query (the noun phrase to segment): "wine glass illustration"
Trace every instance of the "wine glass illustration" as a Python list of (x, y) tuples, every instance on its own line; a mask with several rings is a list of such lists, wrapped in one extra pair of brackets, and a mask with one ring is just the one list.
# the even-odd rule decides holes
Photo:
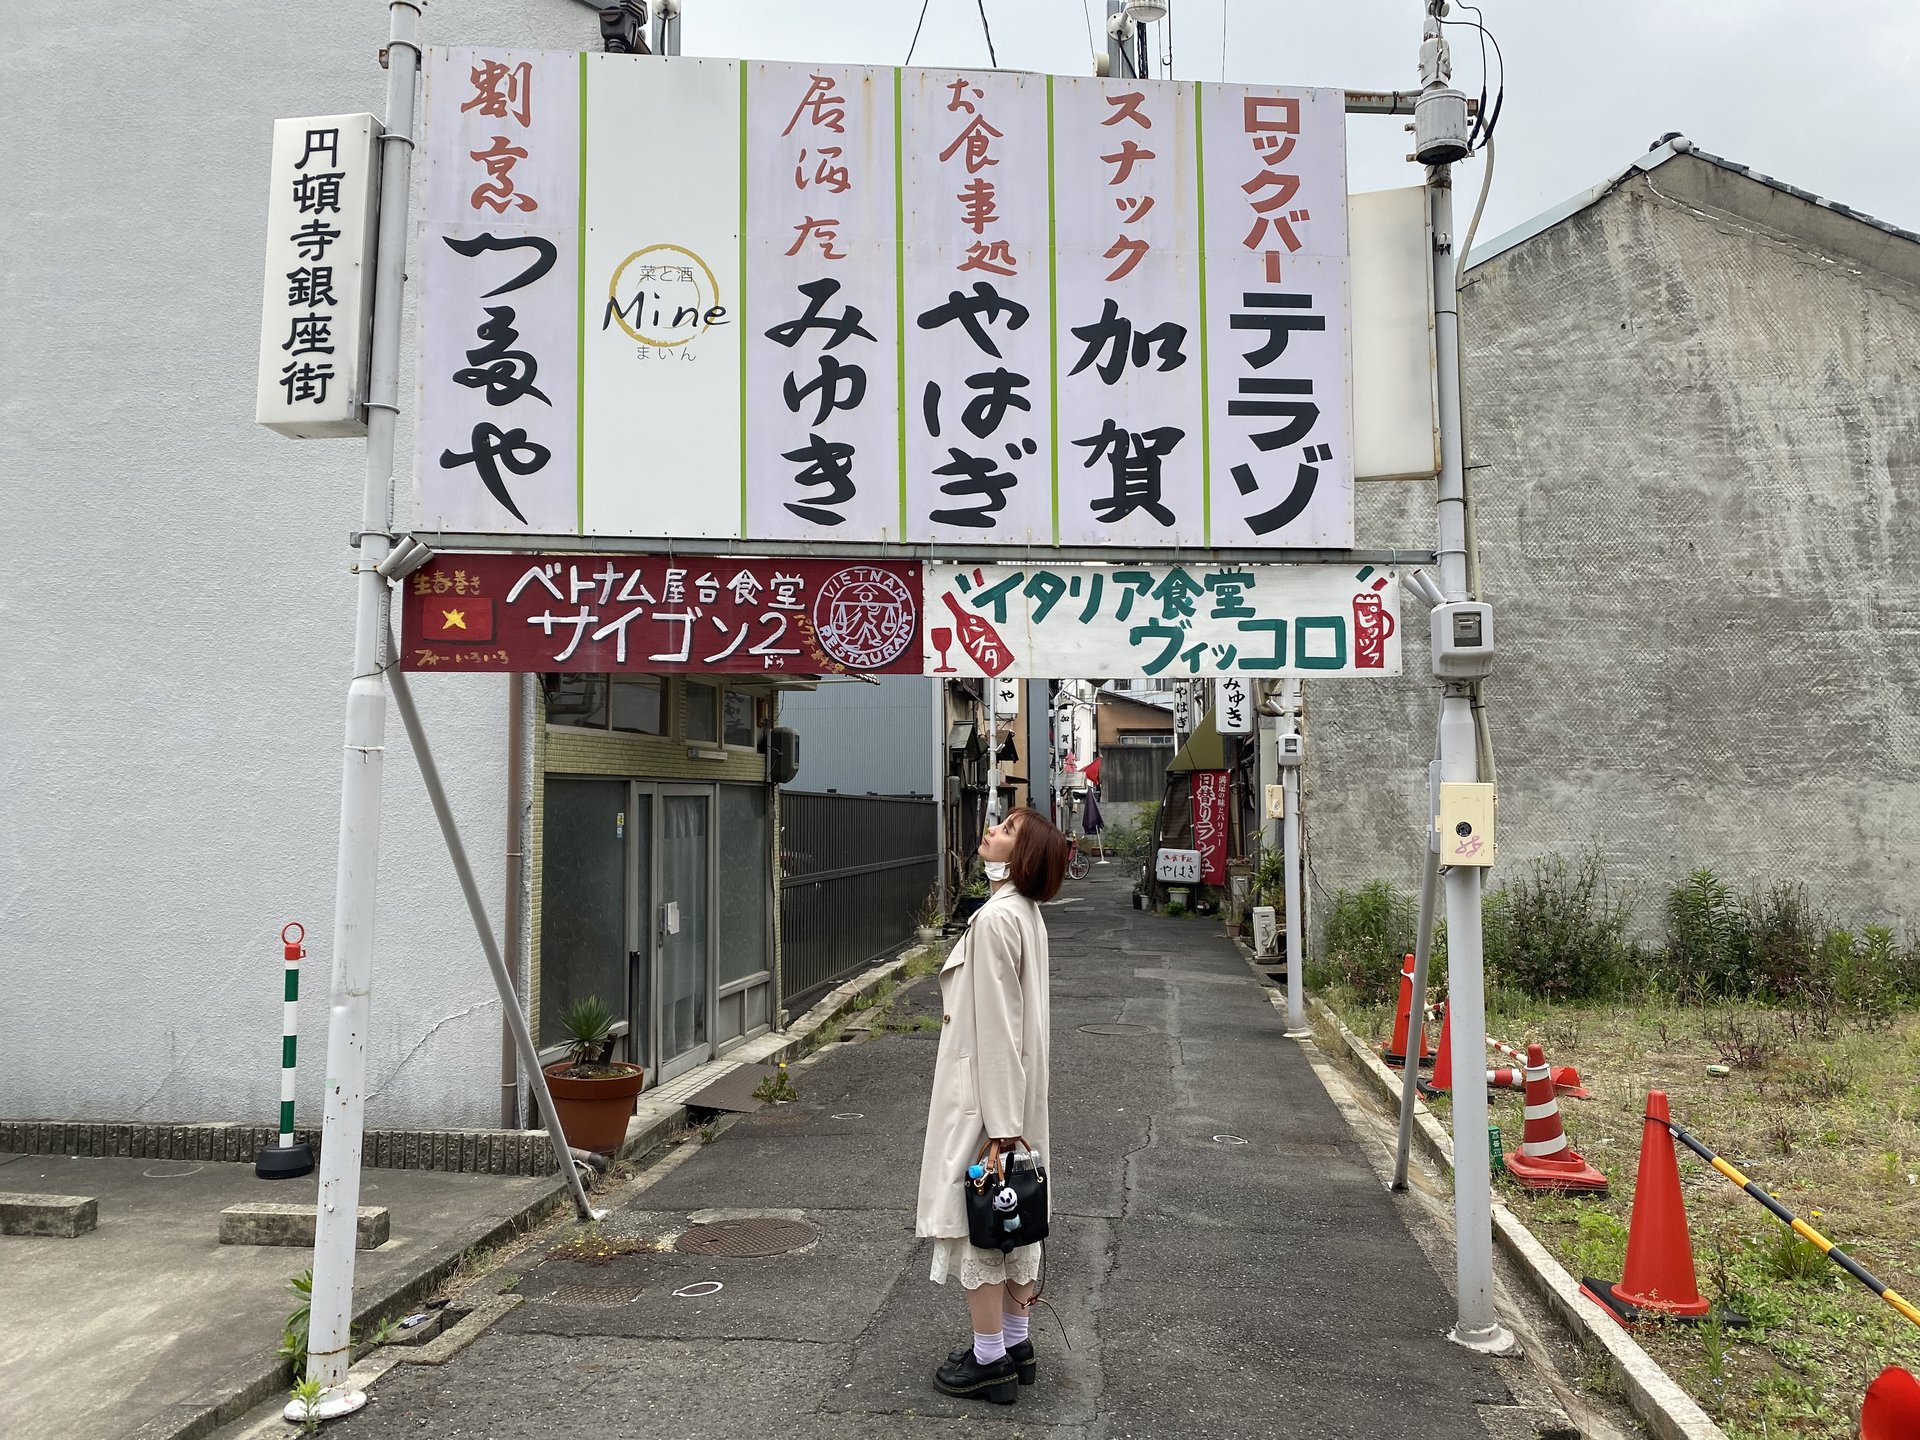
[(930, 636), (933, 645), (940, 654), (940, 666), (932, 673), (939, 674), (950, 674), (957, 673), (950, 664), (947, 653), (953, 643), (954, 633), (950, 627), (936, 626), (931, 629)]

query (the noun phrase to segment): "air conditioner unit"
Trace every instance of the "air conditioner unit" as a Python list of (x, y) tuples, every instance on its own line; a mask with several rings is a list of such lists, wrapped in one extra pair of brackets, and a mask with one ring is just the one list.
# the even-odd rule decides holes
[(1276, 955), (1278, 950), (1277, 910), (1271, 906), (1257, 906), (1251, 910), (1252, 922), (1253, 948), (1257, 956), (1268, 957)]

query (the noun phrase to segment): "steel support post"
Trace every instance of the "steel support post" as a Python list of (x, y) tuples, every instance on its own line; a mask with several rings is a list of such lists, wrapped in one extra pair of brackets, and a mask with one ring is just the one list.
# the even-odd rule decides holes
[(1300, 766), (1294, 765), (1282, 768), (1283, 802), (1284, 811), (1282, 820), (1287, 968), (1287, 1024), (1285, 1035), (1290, 1038), (1305, 1038), (1312, 1034), (1305, 1017), (1303, 968), (1300, 800)]
[[(1458, 1320), (1449, 1337), (1468, 1348), (1491, 1353), (1509, 1352), (1516, 1342), (1495, 1314), (1492, 1289), (1491, 1187), (1486, 1089), (1474, 1081), (1484, 1070), (1485, 1011), (1480, 868), (1451, 865), (1443, 876), (1449, 943), (1449, 1009), (1454, 1083), (1452, 1104)], [(1434, 248), (1435, 349), (1442, 462), (1437, 491), (1437, 566), (1441, 590), (1449, 602), (1467, 598), (1463, 407), (1461, 393), (1457, 271), (1454, 256), (1451, 166), (1429, 166), (1427, 183)], [(1440, 779), (1444, 782), (1475, 782), (1478, 764), (1469, 684), (1450, 680), (1444, 684), (1438, 739)], [(1414, 1070), (1418, 1056), (1408, 1055), (1407, 1067)]]
[(502, 1004), (523, 1071), (528, 1075), (560, 1171), (568, 1177), (577, 1211), (582, 1220), (601, 1219), (609, 1212), (591, 1206), (554, 1109), (550, 1090), (506, 964), (489, 919), (413, 698), (407, 675), (395, 663), (386, 673), (398, 710)]
[(297, 1400), (287, 1406), (288, 1419), (336, 1418), (364, 1407), (366, 1396), (348, 1386), (356, 1241), (383, 776), (389, 588), (377, 568), (388, 553), (401, 336), (401, 306), (409, 212), (415, 85), (420, 60), (417, 0), (391, 0), (375, 265), (365, 471), (356, 585), (353, 673), (347, 704), (316, 1233), (311, 1288), (307, 1379), (321, 1385), (321, 1399), (311, 1407)]
[[(1439, 864), (1438, 835), (1430, 822), (1427, 829), (1423, 863), (1414, 975), (1412, 980), (1411, 1011), (1412, 1016), (1424, 1016), (1434, 925)], [(1393, 1178), (1389, 1188), (1397, 1192), (1407, 1190), (1411, 1139), (1418, 1089), (1418, 1064), (1408, 1064), (1403, 1067), (1401, 1101)], [(1437, 757), (1429, 766), (1429, 814), (1433, 812), (1439, 773), (1439, 761)]]

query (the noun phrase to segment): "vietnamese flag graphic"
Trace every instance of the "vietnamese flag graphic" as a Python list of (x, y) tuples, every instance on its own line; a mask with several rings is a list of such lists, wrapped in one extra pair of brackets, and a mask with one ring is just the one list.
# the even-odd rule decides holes
[(494, 628), (493, 600), (449, 594), (444, 596), (421, 597), (419, 640), (444, 643), (490, 642), (493, 638)]

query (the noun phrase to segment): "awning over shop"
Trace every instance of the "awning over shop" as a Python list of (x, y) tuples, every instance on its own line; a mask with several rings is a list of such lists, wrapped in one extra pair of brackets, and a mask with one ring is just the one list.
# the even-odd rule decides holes
[(1213, 713), (1209, 712), (1203, 718), (1187, 742), (1167, 765), (1168, 772), (1188, 772), (1200, 770), (1222, 770), (1227, 768), (1224, 753), (1224, 746), (1216, 727)]

